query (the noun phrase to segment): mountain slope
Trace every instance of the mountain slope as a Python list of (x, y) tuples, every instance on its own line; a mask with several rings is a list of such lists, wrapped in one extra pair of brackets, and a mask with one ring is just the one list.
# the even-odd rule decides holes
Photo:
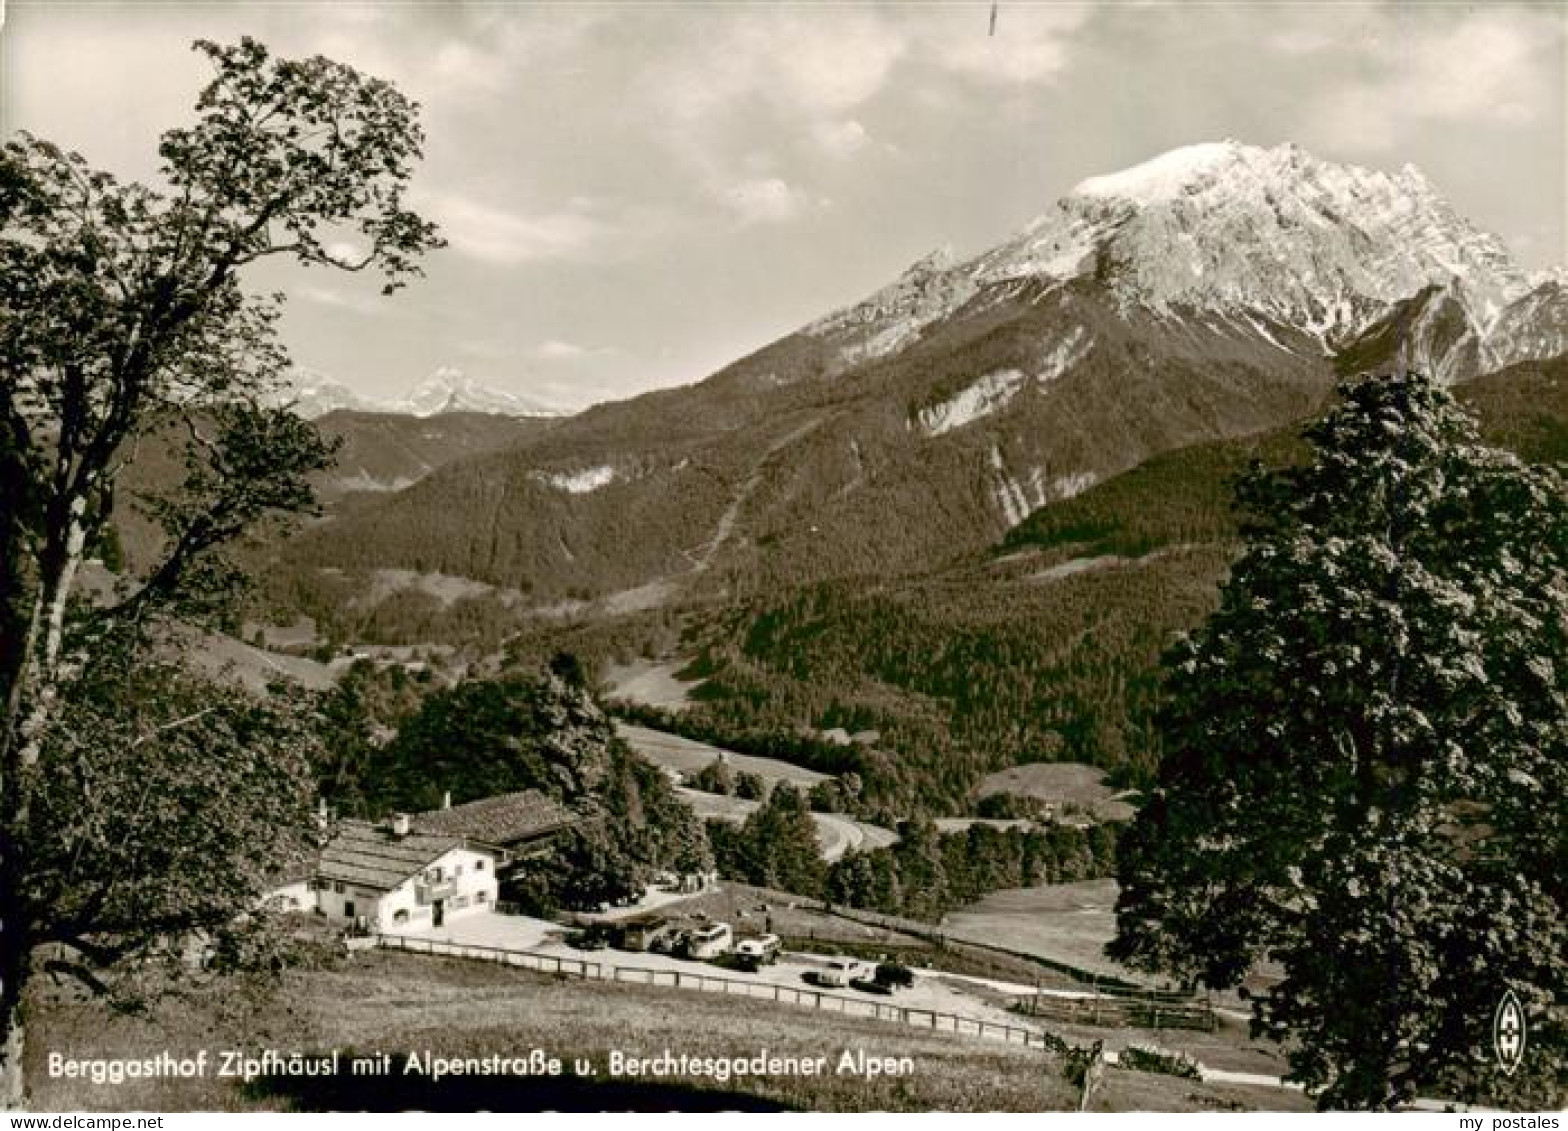
[(478, 412), (447, 412), (429, 418), (337, 408), (314, 419), (318, 430), (341, 441), (335, 468), (318, 478), (317, 491), (328, 503), (349, 492), (390, 492), (406, 488), (446, 463), (471, 455), (512, 446), (557, 424), (554, 418), (500, 415)]
[[(835, 752), (863, 780), (867, 799), (896, 811), (922, 805), (949, 812), (965, 812), (974, 783), (985, 773), (1028, 761), (1072, 761), (1102, 765), (1126, 785), (1146, 784), (1158, 756), (1152, 713), (1157, 701), (1159, 657), (1179, 633), (1190, 631), (1216, 606), (1220, 584), (1241, 541), (1230, 485), (1252, 460), (1283, 467), (1308, 452), (1293, 426), (1248, 437), (1200, 444), (1161, 454), (1074, 497), (1047, 506), (1010, 531), (1003, 544), (928, 575), (896, 581), (846, 580), (758, 595), (744, 606), (698, 622), (681, 643), (702, 678), (680, 723), (719, 742), (769, 736), (821, 733), (830, 727), (877, 734), (876, 748)], [(1464, 385), (1460, 398), (1478, 414), (1485, 438), (1533, 462), (1568, 460), (1568, 357), (1545, 363), (1525, 363)], [(591, 657), (605, 655), (602, 631), (591, 627), (548, 643)]]

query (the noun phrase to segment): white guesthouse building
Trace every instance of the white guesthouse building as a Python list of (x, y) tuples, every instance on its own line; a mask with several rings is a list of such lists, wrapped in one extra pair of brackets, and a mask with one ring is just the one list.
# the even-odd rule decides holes
[(416, 830), (407, 816), (382, 823), (354, 820), (341, 821), (323, 851), (313, 884), (316, 908), (331, 921), (363, 925), (367, 930), (387, 932), (440, 926), (455, 917), (492, 908), (497, 898), (497, 867), (506, 861), (507, 852), (454, 835)]

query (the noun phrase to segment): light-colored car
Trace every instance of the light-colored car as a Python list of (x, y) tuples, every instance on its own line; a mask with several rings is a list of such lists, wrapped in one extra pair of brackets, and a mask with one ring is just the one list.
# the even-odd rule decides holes
[(828, 987), (847, 987), (856, 980), (873, 978), (874, 968), (872, 964), (863, 960), (849, 957), (830, 958), (825, 965), (806, 973), (805, 978), (818, 985)]
[(707, 960), (719, 957), (729, 952), (733, 942), (733, 932), (728, 924), (719, 922), (690, 930), (685, 937), (684, 953), (687, 957), (699, 960)]
[(777, 961), (782, 949), (782, 943), (778, 936), (773, 934), (767, 934), (762, 936), (743, 938), (736, 945), (734, 951), (737, 964), (744, 968), (754, 970)]

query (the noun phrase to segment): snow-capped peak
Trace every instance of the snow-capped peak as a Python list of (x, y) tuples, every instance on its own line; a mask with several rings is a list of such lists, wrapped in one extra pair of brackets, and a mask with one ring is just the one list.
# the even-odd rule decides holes
[(1435, 286), (1450, 295), (1470, 335), (1482, 341), (1504, 326), (1507, 313), (1545, 279), (1527, 279), (1498, 238), (1463, 219), (1413, 164), (1388, 172), (1323, 160), (1290, 143), (1266, 149), (1230, 139), (1184, 146), (1115, 173), (1088, 178), (1012, 239), (966, 262), (951, 265), (940, 255), (926, 256), (875, 295), (806, 326), (805, 334), (834, 341), (840, 368), (901, 350), (967, 303), (997, 301), (1024, 286), (1052, 286), (1085, 279), (1110, 290), (1126, 311), (1140, 307), (1164, 315), (1186, 309), (1297, 329), (1332, 351), (1369, 329), (1395, 305)]
[(1478, 330), (1529, 287), (1500, 240), (1461, 219), (1414, 165), (1393, 174), (1319, 159), (1292, 144), (1266, 149), (1229, 140), (1182, 147), (1118, 173), (1088, 179), (1019, 236), (977, 260), (977, 277), (984, 283), (1028, 277), (1072, 278), (1096, 270), (1127, 300), (1162, 309), (1176, 304), (1258, 312), (1331, 340), (1363, 329), (1379, 305), (1409, 297), (1428, 286), (1457, 284)]
[(1221, 142), (1201, 143), (1177, 148), (1120, 172), (1088, 178), (1072, 189), (1071, 196), (1114, 198), (1145, 205), (1172, 198), (1200, 179), (1211, 176), (1236, 161), (1243, 147), (1232, 139)]
[(298, 368), (293, 373), (290, 403), (299, 415), (312, 419), (338, 409), (426, 417), (445, 412), (463, 411), (518, 416), (561, 416), (560, 410), (532, 398), (486, 387), (456, 368), (442, 367), (415, 383), (402, 397), (376, 397), (359, 394), (344, 384), (315, 371)]

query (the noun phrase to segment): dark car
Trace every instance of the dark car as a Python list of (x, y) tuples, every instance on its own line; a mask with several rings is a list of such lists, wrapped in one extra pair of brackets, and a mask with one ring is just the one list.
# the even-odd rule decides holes
[(900, 963), (880, 963), (877, 968), (875, 974), (875, 980), (879, 983), (888, 987), (890, 991), (895, 988), (907, 988), (912, 986), (914, 981), (914, 974), (910, 968)]
[(851, 988), (866, 993), (883, 996), (889, 996), (893, 994), (895, 988), (890, 984), (874, 979), (867, 979), (861, 978), (852, 980), (850, 984)]
[(605, 949), (610, 943), (609, 932), (599, 926), (593, 926), (584, 930), (579, 931), (568, 937), (567, 944), (579, 950), (589, 951)]

